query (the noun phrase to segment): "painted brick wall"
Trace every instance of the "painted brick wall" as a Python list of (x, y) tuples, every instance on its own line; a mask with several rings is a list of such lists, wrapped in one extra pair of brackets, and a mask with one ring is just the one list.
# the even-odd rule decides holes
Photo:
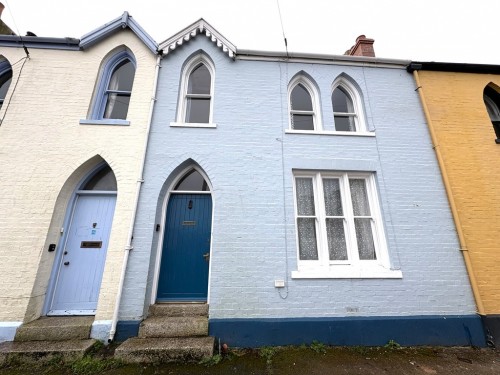
[[(141, 319), (150, 303), (159, 233), (154, 230), (155, 224), (162, 223), (165, 195), (180, 164), (189, 159), (198, 163), (209, 177), (213, 188), (214, 213), (209, 296), (211, 318), (375, 316), (450, 314), (474, 314), (475, 307), (438, 168), (412, 77), (402, 67), (395, 69), (365, 66), (330, 65), (232, 60), (205, 37), (199, 36), (163, 59), (146, 165), (145, 177), (134, 236), (134, 247), (128, 267), (120, 320)], [(378, 189), (392, 268), (402, 269), (403, 279), (290, 279), (291, 270), (297, 270), (292, 169), (355, 170), (376, 172)], [(300, 69), (309, 74), (319, 86), (322, 116), (325, 128), (331, 127), (333, 120), (330, 95), (332, 83), (341, 72), (348, 74), (361, 86), (368, 127), (376, 132), (376, 137), (285, 134), (288, 124), (287, 83)], [(177, 128), (168, 126), (176, 117), (180, 74), (183, 63), (201, 48), (213, 59), (215, 66), (214, 119), (217, 129)], [(274, 289), (274, 279), (286, 279), (289, 293)]]
[(483, 100), (483, 90), (491, 81), (499, 87), (500, 79), (499, 75), (434, 72), (423, 71), (419, 73), (427, 104), (450, 183), (464, 235), (486, 314), (500, 314), (500, 244), (498, 237), (500, 222), (500, 203), (497, 196), (500, 191), (500, 180), (497, 173), (500, 156), (500, 145), (495, 143), (496, 136)]
[[(47, 252), (48, 243), (58, 243), (67, 203), (84, 171), (71, 175), (88, 160), (99, 154), (109, 163), (117, 178), (118, 192), (116, 208), (99, 301), (96, 319), (111, 319), (114, 306), (124, 250), (143, 148), (155, 73), (155, 57), (132, 32), (125, 30), (84, 51), (62, 51), (30, 48), (30, 58), (25, 64), (14, 95), (6, 115), (6, 103), (0, 112), (0, 118), (5, 118), (0, 128), (0, 295), (0, 321), (14, 321), (31, 320), (40, 315), (55, 254)], [(79, 125), (79, 119), (86, 119), (101, 63), (109, 52), (120, 45), (126, 45), (134, 54), (137, 61), (137, 68), (128, 116), (131, 126), (99, 126)], [(25, 55), (22, 49), (2, 47), (0, 53), (13, 64)], [(22, 62), (13, 66), (14, 76), (7, 98), (11, 95)]]

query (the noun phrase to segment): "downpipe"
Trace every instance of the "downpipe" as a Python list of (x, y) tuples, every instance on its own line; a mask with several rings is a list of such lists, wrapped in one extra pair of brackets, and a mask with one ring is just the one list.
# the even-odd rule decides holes
[(124, 249), (124, 253), (118, 289), (114, 309), (108, 343), (112, 343), (114, 339), (117, 324), (121, 299), (128, 261), (130, 253), (133, 249), (132, 243), (133, 239), (133, 231), (134, 229), (141, 188), (144, 181), (143, 177), (144, 167), (151, 126), (153, 111), (156, 100), (156, 94), (160, 65), (161, 59), (161, 55), (158, 55), (155, 70), (155, 77), (153, 87), (153, 95), (151, 98), (149, 116), (143, 150), (142, 160), (141, 160), (139, 176), (137, 182), (132, 215), (128, 233), (128, 242)]
[(433, 124), (426, 102), (422, 87), (419, 78), (418, 71), (414, 69), (413, 74), (417, 87), (416, 91), (418, 91), (423, 109), (430, 133), (432, 142), (441, 172), (443, 181), (455, 224), (465, 265), (467, 270), (471, 286), (477, 307), (478, 313), (481, 315), (485, 315), (485, 311), (478, 287), (476, 278), (468, 250), (460, 219), (452, 191), (448, 176), (440, 150)]

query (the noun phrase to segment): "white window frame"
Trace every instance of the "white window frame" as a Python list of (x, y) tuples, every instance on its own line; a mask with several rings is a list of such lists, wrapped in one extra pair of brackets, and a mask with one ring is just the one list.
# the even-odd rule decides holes
[[(333, 106), (332, 109), (333, 115), (346, 115), (350, 117), (353, 117), (355, 125), (355, 131), (352, 132), (348, 131), (335, 131), (336, 133), (349, 134), (362, 134), (369, 133), (366, 125), (362, 102), (362, 99), (357, 89), (347, 80), (343, 77), (339, 77), (333, 82), (330, 97), (330, 103), (331, 101), (334, 90), (340, 87), (349, 95), (352, 101), (354, 112), (345, 113), (343, 112), (333, 112)], [(335, 117), (334, 119), (334, 127), (335, 125)]]
[[(181, 74), (181, 81), (179, 93), (178, 106), (176, 122), (171, 122), (170, 127), (183, 127), (206, 128), (213, 128), (217, 127), (213, 120), (214, 88), (215, 76), (215, 67), (211, 61), (203, 53), (199, 53), (190, 59), (185, 65)], [(204, 64), (209, 71), (211, 76), (210, 93), (210, 104), (209, 123), (189, 123), (185, 121), (187, 108), (187, 102), (189, 97), (188, 92), (187, 94), (190, 75), (199, 64)], [(207, 97), (207, 95), (203, 95), (203, 97)]]
[[(321, 131), (322, 127), (321, 114), (319, 102), (319, 93), (315, 84), (311, 80), (301, 74), (292, 79), (288, 86), (288, 102), (289, 124), (289, 128), (286, 132), (295, 133), (312, 133)], [(291, 95), (294, 88), (301, 83), (311, 96), (312, 107), (312, 111), (306, 111), (292, 110), (291, 99)], [(292, 120), (293, 114), (307, 114), (312, 115), (313, 119), (313, 130), (294, 130), (292, 124)]]
[[(402, 278), (401, 270), (394, 270), (390, 268), (390, 263), (380, 209), (374, 173), (354, 172), (339, 172), (333, 171), (329, 172), (315, 171), (294, 171), (293, 195), (295, 211), (295, 219), (297, 254), (297, 271), (292, 271), (292, 278)], [(330, 178), (338, 179), (340, 187), (346, 238), (348, 260), (329, 260), (326, 225), (326, 214), (324, 201), (323, 180)], [(316, 236), (318, 255), (318, 260), (301, 260), (299, 250), (299, 236), (297, 224), (298, 212), (296, 193), (296, 178), (311, 178), (313, 183), (315, 216)], [(376, 260), (360, 260), (358, 251), (354, 221), (354, 216), (350, 192), (349, 179), (361, 179), (365, 180), (372, 221), (372, 231), (376, 256)]]

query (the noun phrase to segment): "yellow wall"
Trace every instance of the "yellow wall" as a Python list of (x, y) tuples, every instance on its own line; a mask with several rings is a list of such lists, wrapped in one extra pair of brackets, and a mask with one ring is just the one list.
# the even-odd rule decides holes
[(500, 144), (495, 143), (496, 136), (483, 100), (483, 89), (491, 82), (500, 87), (500, 75), (442, 72), (419, 71), (418, 74), (430, 117), (431, 126), (435, 129), (436, 144), (442, 156), (444, 169), (449, 179), (451, 193), (456, 206), (466, 247), (469, 252), (473, 272), (477, 281), (479, 296), (484, 307), (485, 314), (500, 314)]

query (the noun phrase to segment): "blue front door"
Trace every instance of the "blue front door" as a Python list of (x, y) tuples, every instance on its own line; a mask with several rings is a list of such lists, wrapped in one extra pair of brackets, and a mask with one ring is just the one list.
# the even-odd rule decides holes
[(208, 279), (210, 252), (211, 223), (212, 211), (212, 200), (210, 194), (172, 194), (168, 203), (157, 295), (157, 301), (207, 301)]

